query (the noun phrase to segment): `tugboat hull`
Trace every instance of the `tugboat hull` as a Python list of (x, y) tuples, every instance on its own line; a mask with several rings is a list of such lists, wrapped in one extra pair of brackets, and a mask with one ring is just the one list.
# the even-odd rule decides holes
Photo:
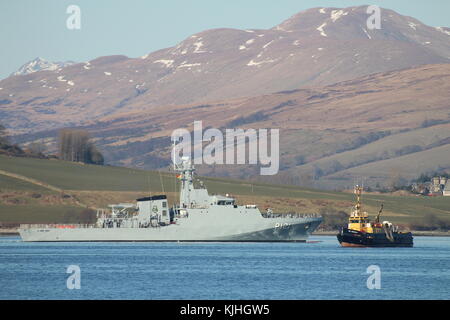
[(339, 243), (344, 247), (413, 247), (413, 237), (410, 232), (406, 233), (401, 233), (395, 232), (392, 234), (393, 238), (391, 239), (388, 238), (385, 233), (369, 233), (352, 230), (347, 228), (343, 228), (337, 236)]

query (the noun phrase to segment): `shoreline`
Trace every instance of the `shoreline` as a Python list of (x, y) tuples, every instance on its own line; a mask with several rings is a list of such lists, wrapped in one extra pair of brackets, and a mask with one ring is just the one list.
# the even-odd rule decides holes
[(8, 229), (4, 228), (6, 229), (0, 229), (0, 236), (13, 235), (19, 235), (18, 229)]
[[(415, 236), (427, 236), (446, 237), (450, 237), (450, 231), (445, 232), (443, 231), (411, 231), (414, 237)], [(8, 229), (4, 228), (6, 229), (0, 229), (0, 236), (18, 236), (19, 234), (18, 229)], [(316, 231), (312, 233), (312, 236), (336, 236), (339, 231), (335, 230), (337, 231)]]
[[(415, 236), (429, 236), (446, 237), (450, 237), (450, 231), (444, 232), (446, 231), (416, 231), (412, 230), (411, 233)], [(335, 231), (316, 231), (312, 233), (312, 236), (336, 236), (339, 231), (337, 230)]]

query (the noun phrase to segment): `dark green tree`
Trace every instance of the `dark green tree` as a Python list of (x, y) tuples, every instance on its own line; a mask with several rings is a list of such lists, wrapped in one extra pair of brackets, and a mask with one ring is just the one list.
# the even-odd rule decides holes
[(7, 133), (6, 128), (2, 125), (0, 123), (0, 145), (5, 145), (9, 144), (9, 142), (7, 138)]
[(105, 162), (102, 155), (91, 141), (88, 132), (83, 130), (63, 129), (59, 131), (59, 156), (62, 160), (102, 165)]

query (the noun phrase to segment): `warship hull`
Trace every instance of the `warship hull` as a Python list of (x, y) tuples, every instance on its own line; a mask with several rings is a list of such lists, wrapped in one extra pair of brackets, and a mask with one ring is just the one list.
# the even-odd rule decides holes
[(339, 243), (344, 247), (413, 247), (413, 237), (410, 232), (406, 233), (393, 233), (391, 239), (388, 238), (385, 233), (367, 233), (353, 230), (345, 228), (344, 227), (337, 236)]
[(318, 227), (321, 222), (321, 218), (304, 218), (299, 221), (294, 221), (299, 219), (287, 222), (291, 219), (265, 219), (273, 221), (265, 221), (248, 225), (242, 222), (238, 225), (233, 226), (225, 224), (207, 225), (196, 225), (195, 223), (175, 224), (157, 228), (94, 228), (39, 228), (19, 229), (20, 235), (23, 241), (34, 242), (206, 242), (210, 241), (215, 242), (304, 242), (310, 234)]

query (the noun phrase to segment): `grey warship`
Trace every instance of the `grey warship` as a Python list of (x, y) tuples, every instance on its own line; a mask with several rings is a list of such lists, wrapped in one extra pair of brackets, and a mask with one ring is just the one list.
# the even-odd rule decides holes
[(313, 214), (276, 214), (269, 209), (265, 212), (261, 212), (256, 205), (237, 205), (233, 197), (218, 195), (210, 195), (203, 184), (198, 188), (194, 187), (194, 178), (195, 168), (189, 158), (182, 158), (179, 164), (174, 165), (181, 181), (179, 204), (169, 208), (166, 195), (157, 195), (138, 199), (135, 204), (127, 203), (114, 205), (110, 205), (111, 212), (98, 211), (96, 224), (89, 225), (21, 225), (19, 232), (23, 241), (34, 242), (118, 242), (122, 241), (135, 242), (139, 241), (158, 242), (283, 242), (305, 242), (307, 238), (322, 222), (322, 218)]

